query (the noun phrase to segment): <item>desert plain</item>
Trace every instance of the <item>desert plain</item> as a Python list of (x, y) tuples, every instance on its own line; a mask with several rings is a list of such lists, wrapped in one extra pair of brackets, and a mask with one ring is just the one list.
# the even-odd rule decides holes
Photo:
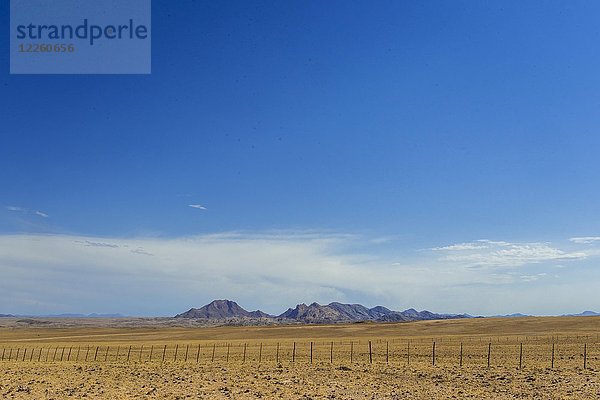
[(396, 323), (362, 323), (327, 325), (231, 326), (200, 327), (166, 326), (142, 319), (118, 320), (0, 319), (0, 399), (137, 399), (149, 398), (172, 399), (550, 399), (600, 399), (600, 317), (530, 317), (532, 318), (466, 319)]

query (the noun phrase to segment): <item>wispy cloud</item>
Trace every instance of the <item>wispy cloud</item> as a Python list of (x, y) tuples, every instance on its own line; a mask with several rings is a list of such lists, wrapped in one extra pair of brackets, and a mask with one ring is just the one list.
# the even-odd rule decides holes
[(600, 237), (574, 237), (569, 239), (571, 242), (579, 244), (589, 244), (600, 243)]
[(38, 210), (30, 210), (24, 207), (16, 206), (7, 206), (6, 208), (8, 211), (17, 212), (24, 214), (32, 214), (43, 218), (47, 218), (50, 216), (46, 213)]
[(519, 277), (522, 281), (527, 282), (534, 282), (539, 280), (540, 279), (547, 277), (549, 275), (546, 273), (537, 273), (539, 274), (531, 275), (522, 275)]
[(430, 249), (436, 251), (458, 251), (473, 250), (488, 249), (492, 247), (504, 247), (509, 246), (512, 244), (507, 242), (501, 241), (493, 241), (485, 239), (481, 239), (473, 242), (453, 244), (440, 247), (437, 247)]
[(208, 209), (204, 206), (199, 204), (190, 204), (189, 207), (202, 210), (206, 210)]
[(131, 253), (142, 255), (150, 256), (154, 256), (154, 254), (148, 252), (143, 249), (144, 248), (139, 247), (138, 248), (131, 250)]
[(83, 244), (84, 246), (95, 247), (99, 247), (116, 248), (121, 247), (118, 245), (113, 243), (99, 242), (92, 241), (86, 240), (84, 241), (80, 240), (76, 240), (75, 243)]
[(587, 254), (583, 252), (569, 252), (561, 250), (546, 243), (513, 243), (502, 241), (493, 241), (484, 239), (472, 242), (455, 244), (433, 248), (431, 250), (444, 253), (442, 260), (460, 263), (464, 264), (470, 267), (519, 267), (525, 265), (553, 261), (562, 261), (583, 259), (587, 257)]

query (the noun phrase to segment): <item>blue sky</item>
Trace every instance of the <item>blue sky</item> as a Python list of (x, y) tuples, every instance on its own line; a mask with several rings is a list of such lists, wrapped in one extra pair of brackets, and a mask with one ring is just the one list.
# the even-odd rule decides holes
[[(337, 300), (448, 312), (493, 313), (524, 312), (552, 314), (600, 307), (592, 286), (600, 277), (595, 269), (600, 248), (599, 130), (600, 72), (600, 5), (592, 2), (476, 2), (259, 2), (153, 1), (151, 76), (10, 76), (7, 58), (0, 66), (0, 207), (0, 267), (8, 278), (0, 283), (2, 312), (118, 312), (147, 315), (175, 313), (218, 297), (236, 298), (245, 306), (279, 313), (296, 302)], [(85, 286), (87, 277), (114, 276), (121, 284), (106, 282), (110, 290), (68, 295), (64, 289), (37, 291), (49, 278)], [(147, 273), (172, 282), (153, 300), (158, 286), (132, 272), (144, 267), (152, 256), (136, 253), (137, 259), (95, 252), (138, 248), (156, 257)], [(222, 274), (223, 285), (210, 285), (204, 273)], [(0, 4), (0, 22), (8, 26), (8, 3)], [(4, 31), (0, 53), (8, 56), (8, 34)], [(291, 264), (285, 261), (299, 252), (307, 257)], [(373, 275), (371, 287), (357, 284)], [(302, 273), (324, 276), (303, 281)], [(556, 294), (554, 302), (544, 298), (550, 289)], [(87, 240), (118, 247), (86, 245)], [(220, 259), (231, 259), (219, 270)], [(181, 251), (191, 258), (174, 257)]]

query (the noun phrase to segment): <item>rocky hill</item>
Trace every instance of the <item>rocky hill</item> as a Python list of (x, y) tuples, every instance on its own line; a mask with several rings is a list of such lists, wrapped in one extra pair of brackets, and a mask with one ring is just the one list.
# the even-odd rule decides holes
[(307, 323), (329, 323), (338, 322), (346, 320), (350, 321), (351, 320), (332, 307), (328, 306), (322, 306), (317, 303), (313, 303), (309, 305), (303, 304), (297, 305), (294, 309), (290, 309), (278, 316), (278, 319), (284, 319)]
[(417, 311), (413, 309), (409, 309), (404, 311), (393, 311), (381, 306), (377, 306), (370, 309), (359, 304), (344, 304), (335, 302), (327, 305), (320, 305), (317, 303), (313, 303), (308, 306), (304, 304), (297, 305), (295, 309), (289, 309), (285, 312), (277, 317), (279, 319), (291, 319), (299, 322), (308, 323), (328, 323), (364, 321), (393, 322), (429, 320), (459, 318), (468, 318), (468, 315), (460, 315), (438, 314), (427, 311)]
[(394, 322), (462, 318), (469, 318), (469, 315), (460, 315), (438, 314), (427, 311), (417, 311), (413, 309), (402, 311), (394, 311), (382, 306), (368, 308), (359, 304), (346, 304), (335, 302), (325, 305), (321, 305), (315, 302), (309, 305), (299, 303), (295, 308), (291, 308), (276, 317), (260, 311), (247, 311), (234, 302), (227, 300), (216, 300), (200, 308), (193, 308), (184, 313), (176, 315), (176, 318), (203, 319), (215, 321), (247, 320), (263, 320), (267, 319), (275, 323), (336, 323), (369, 321), (382, 322)]
[(186, 312), (176, 315), (175, 318), (207, 319), (212, 320), (224, 320), (234, 318), (270, 318), (273, 317), (259, 310), (249, 312), (238, 305), (236, 302), (228, 300), (215, 300), (210, 303), (200, 308), (192, 308)]

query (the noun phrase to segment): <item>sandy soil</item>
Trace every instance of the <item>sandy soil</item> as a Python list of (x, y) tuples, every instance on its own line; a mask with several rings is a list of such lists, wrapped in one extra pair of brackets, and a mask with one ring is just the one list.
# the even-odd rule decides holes
[[(322, 326), (175, 328), (140, 327), (122, 328), (104, 326), (102, 321), (82, 326), (71, 320), (72, 327), (16, 326), (6, 322), (0, 328), (0, 399), (69, 399), (73, 398), (112, 399), (158, 398), (163, 399), (476, 399), (600, 399), (600, 318), (545, 318), (438, 321), (398, 324), (357, 324)], [(309, 363), (312, 342), (314, 364)], [(372, 365), (369, 354), (369, 342), (372, 342)], [(432, 366), (434, 341), (436, 366)], [(518, 368), (521, 355), (523, 369)]]
[(573, 369), (568, 370), (483, 368), (456, 368), (421, 367), (414, 369), (403, 366), (367, 365), (340, 366), (324, 364), (311, 366), (306, 364), (293, 366), (205, 365), (169, 363), (138, 364), (114, 363), (97, 365), (70, 363), (31, 364), (5, 363), (0, 366), (0, 396), (4, 399), (65, 399), (70, 398), (115, 399), (152, 398), (171, 399), (403, 399), (458, 399), (462, 398), (493, 399), (600, 399), (600, 376), (597, 371)]

